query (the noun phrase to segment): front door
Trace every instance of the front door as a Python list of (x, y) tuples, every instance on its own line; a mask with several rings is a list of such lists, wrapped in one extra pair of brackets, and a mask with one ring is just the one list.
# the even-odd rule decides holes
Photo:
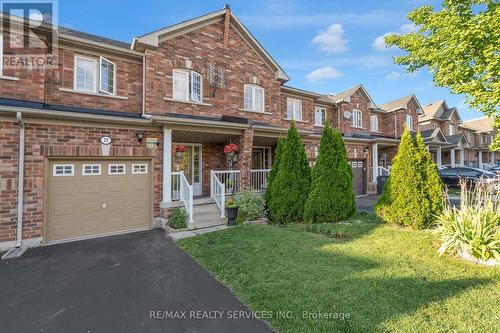
[(183, 172), (187, 179), (190, 184), (193, 185), (193, 195), (198, 196), (202, 195), (202, 188), (201, 184), (202, 180), (202, 165), (201, 161), (202, 151), (202, 144), (174, 144), (172, 149), (174, 152), (174, 148), (183, 146), (186, 149), (178, 156), (174, 155), (172, 159), (172, 172)]
[(349, 163), (350, 164), (352, 168), (353, 176), (352, 184), (355, 195), (362, 195), (366, 193), (365, 187), (366, 173), (366, 160), (350, 160)]

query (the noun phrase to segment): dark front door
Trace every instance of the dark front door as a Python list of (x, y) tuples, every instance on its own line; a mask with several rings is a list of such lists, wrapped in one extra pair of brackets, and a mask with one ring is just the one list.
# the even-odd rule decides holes
[(350, 163), (353, 173), (353, 180), (352, 184), (355, 195), (361, 195), (366, 194), (366, 160), (360, 160), (362, 159), (357, 160), (353, 159), (354, 160), (349, 160), (349, 165)]

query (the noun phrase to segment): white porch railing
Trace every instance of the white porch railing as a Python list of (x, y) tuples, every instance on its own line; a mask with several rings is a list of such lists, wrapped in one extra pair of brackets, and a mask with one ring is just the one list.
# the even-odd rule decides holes
[(378, 175), (381, 176), (388, 176), (390, 173), (390, 168), (392, 167), (386, 168), (382, 166), (378, 166)]
[(267, 182), (270, 171), (270, 169), (253, 169), (255, 170), (250, 170), (250, 178), (251, 186), (255, 191), (262, 192), (266, 190), (267, 188), (268, 182)]
[(231, 195), (236, 193), (240, 189), (241, 185), (241, 174), (240, 170), (224, 170), (220, 171), (212, 170), (212, 171), (217, 178), (224, 186), (226, 195)]
[(211, 196), (215, 201), (221, 213), (221, 218), (225, 217), (225, 203), (226, 189), (225, 184), (220, 181), (219, 176), (221, 174), (215, 171), (211, 170), (210, 184)]
[(180, 184), (181, 178), (180, 176), (181, 172), (172, 172), (171, 175), (171, 199), (175, 201), (180, 199)]
[(189, 219), (187, 223), (191, 223), (194, 221), (193, 218), (193, 186), (189, 184), (189, 183), (183, 172), (172, 172), (172, 176), (178, 177), (179, 181), (178, 192), (179, 199), (184, 205), (188, 214)]

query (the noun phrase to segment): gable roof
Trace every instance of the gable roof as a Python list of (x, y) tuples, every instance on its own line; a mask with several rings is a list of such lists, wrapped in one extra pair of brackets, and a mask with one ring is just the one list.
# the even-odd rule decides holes
[(446, 137), (439, 127), (434, 129), (430, 129), (426, 130), (420, 132), (425, 143), (449, 143)]
[(140, 50), (146, 48), (157, 48), (160, 39), (169, 39), (225, 19), (226, 15), (230, 15), (230, 22), (232, 26), (248, 44), (263, 60), (267, 64), (275, 71), (276, 78), (284, 82), (289, 80), (288, 76), (280, 66), (268, 52), (263, 47), (237, 17), (230, 11), (229, 6), (226, 5), (224, 9), (181, 22), (152, 32), (141, 36), (135, 37), (132, 43), (132, 48)]
[(458, 117), (459, 123), (462, 123), (462, 120), (457, 108), (455, 107), (449, 108), (447, 105), (445, 100), (440, 100), (428, 104), (423, 107), (424, 115), (419, 118), (419, 122), (426, 121), (431, 119), (444, 120), (449, 120), (454, 113)]
[(378, 108), (383, 111), (386, 112), (394, 111), (400, 109), (407, 109), (408, 107), (408, 103), (413, 99), (416, 103), (418, 107), (417, 110), (417, 114), (423, 114), (422, 106), (420, 104), (418, 100), (414, 94), (410, 94), (412, 95), (405, 96), (398, 99), (394, 100), (378, 105)]
[(485, 132), (492, 131), (493, 129), (494, 123), (494, 119), (489, 117), (480, 117), (482, 118), (473, 119), (464, 121), (463, 123), (466, 127), (476, 131)]
[(362, 84), (357, 85), (337, 94), (329, 94), (328, 97), (334, 101), (336, 103), (345, 102), (349, 103), (350, 102), (350, 98), (353, 94), (359, 90), (360, 91), (361, 91), (369, 105), (370, 108), (376, 108), (376, 106), (373, 100), (368, 93)]
[(468, 140), (467, 139), (464, 134), (460, 133), (452, 135), (446, 137), (449, 143), (456, 146), (460, 145), (460, 143), (465, 141), (465, 144), (469, 144)]

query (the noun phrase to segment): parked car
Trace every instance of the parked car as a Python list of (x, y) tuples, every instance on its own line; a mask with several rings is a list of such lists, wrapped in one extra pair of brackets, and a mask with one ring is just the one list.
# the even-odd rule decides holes
[(496, 183), (500, 182), (500, 178), (498, 177), (496, 173), (480, 169), (468, 167), (452, 167), (439, 170), (439, 173), (444, 183), (449, 186), (454, 187), (458, 187), (461, 179), (465, 180), (472, 185), (479, 181), (481, 179), (488, 183)]
[(495, 166), (491, 168), (490, 167), (489, 171), (498, 174), (496, 175), (500, 175), (500, 166)]

